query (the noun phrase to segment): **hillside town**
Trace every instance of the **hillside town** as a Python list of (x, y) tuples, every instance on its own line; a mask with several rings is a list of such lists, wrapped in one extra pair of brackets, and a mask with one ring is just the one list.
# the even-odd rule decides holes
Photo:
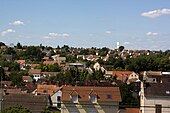
[(48, 46), (44, 46), (41, 44), (38, 46), (25, 46), (18, 42), (16, 45), (10, 46), (0, 41), (0, 66), (1, 86), (0, 95), (1, 103), (0, 109), (2, 113), (6, 113), (7, 110), (16, 109), (21, 109), (23, 113), (169, 113), (170, 111), (170, 50), (163, 51), (139, 50), (127, 50), (124, 46), (120, 46), (114, 49), (110, 49), (106, 47), (100, 48), (93, 47), (89, 48), (83, 48), (69, 47), (68, 45), (52, 47)]

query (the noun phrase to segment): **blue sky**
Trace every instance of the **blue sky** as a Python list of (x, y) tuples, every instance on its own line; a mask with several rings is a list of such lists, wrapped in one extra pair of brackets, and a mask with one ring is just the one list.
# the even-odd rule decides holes
[(40, 45), (41, 43), (46, 46), (51, 46), (55, 47), (59, 46), (68, 45), (74, 47), (108, 47), (113, 49), (116, 48), (116, 42), (120, 42), (120, 45), (124, 45), (126, 49), (135, 49), (142, 50), (140, 49), (153, 50), (166, 50), (170, 49), (170, 6), (170, 0), (143, 0), (139, 1), (135, 0), (72, 0), (0, 0), (0, 41), (4, 42), (7, 44), (20, 42), (23, 45)]

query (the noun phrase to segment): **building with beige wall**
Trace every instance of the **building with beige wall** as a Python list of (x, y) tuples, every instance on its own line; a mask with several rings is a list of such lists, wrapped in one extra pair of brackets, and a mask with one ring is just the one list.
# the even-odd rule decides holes
[(119, 105), (120, 100), (121, 102), (121, 97), (119, 87), (96, 87), (78, 86), (63, 86), (62, 91), (62, 98), (61, 113), (117, 113), (118, 111)]
[(170, 113), (170, 83), (165, 84), (159, 83), (145, 83), (145, 85), (142, 81), (141, 83), (141, 87), (140, 102), (141, 102), (140, 105), (141, 106), (140, 109), (141, 113)]

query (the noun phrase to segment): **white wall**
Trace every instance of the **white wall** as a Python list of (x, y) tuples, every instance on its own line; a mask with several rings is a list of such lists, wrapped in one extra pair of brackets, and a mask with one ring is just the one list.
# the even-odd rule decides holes
[(58, 101), (57, 98), (59, 95), (61, 98), (62, 94), (62, 91), (60, 90), (58, 90), (55, 94), (51, 96), (51, 99), (54, 107), (55, 105), (57, 108), (57, 103), (60, 103), (62, 101)]

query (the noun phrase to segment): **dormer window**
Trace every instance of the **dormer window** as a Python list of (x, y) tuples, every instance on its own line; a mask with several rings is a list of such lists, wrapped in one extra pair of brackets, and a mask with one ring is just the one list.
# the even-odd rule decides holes
[(91, 103), (97, 103), (97, 95), (90, 95), (89, 98)]
[(107, 95), (106, 96), (107, 99), (112, 99), (112, 95), (109, 94)]
[(72, 95), (71, 98), (72, 103), (78, 103), (78, 95)]
[(48, 92), (45, 88), (43, 91), (44, 94), (48, 93)]
[(70, 94), (71, 102), (74, 103), (78, 103), (78, 95), (77, 90), (76, 92), (73, 88), (73, 90)]
[(92, 89), (89, 95), (89, 99), (91, 103), (97, 103), (97, 93), (93, 90)]

